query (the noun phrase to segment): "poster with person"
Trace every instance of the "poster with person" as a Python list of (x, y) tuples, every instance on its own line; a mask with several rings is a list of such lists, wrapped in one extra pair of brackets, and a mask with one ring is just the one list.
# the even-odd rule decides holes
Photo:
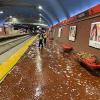
[(70, 26), (69, 36), (69, 40), (74, 41), (75, 41), (76, 35), (76, 26)]
[(92, 23), (91, 26), (90, 36), (89, 41), (89, 46), (94, 47), (100, 49), (100, 22), (94, 22), (96, 23)]

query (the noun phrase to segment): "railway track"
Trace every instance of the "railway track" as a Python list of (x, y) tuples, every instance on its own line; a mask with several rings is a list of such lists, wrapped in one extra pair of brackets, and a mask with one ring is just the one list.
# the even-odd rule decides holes
[(0, 42), (0, 55), (4, 53), (12, 48), (25, 41), (31, 37), (28, 35), (24, 36), (15, 38), (17, 39), (13, 39), (6, 41), (8, 40)]

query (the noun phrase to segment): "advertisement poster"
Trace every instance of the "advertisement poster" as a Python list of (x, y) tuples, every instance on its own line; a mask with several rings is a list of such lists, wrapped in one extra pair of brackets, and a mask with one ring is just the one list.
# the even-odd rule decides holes
[(89, 46), (94, 47), (100, 49), (100, 22), (94, 22), (96, 23), (92, 23), (91, 26), (90, 36), (89, 41)]
[(2, 32), (2, 28), (0, 26), (0, 32)]
[(58, 35), (59, 39), (61, 36), (62, 28), (59, 28)]
[(69, 39), (69, 40), (74, 41), (75, 41), (76, 35), (76, 26), (70, 26)]

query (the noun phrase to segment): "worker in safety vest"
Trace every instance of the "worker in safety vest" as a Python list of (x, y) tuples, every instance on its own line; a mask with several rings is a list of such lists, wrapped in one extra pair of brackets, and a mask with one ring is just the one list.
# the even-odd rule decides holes
[(39, 47), (42, 47), (43, 49), (43, 41), (44, 37), (42, 33), (40, 33), (39, 36)]

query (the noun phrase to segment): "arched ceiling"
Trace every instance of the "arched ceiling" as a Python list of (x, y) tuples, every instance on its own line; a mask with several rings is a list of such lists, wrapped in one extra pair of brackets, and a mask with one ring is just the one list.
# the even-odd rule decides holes
[[(40, 23), (39, 18), (41, 17), (42, 20), (41, 23), (44, 23), (50, 26), (51, 26), (60, 22), (64, 20), (69, 18), (70, 17), (80, 13), (100, 3), (100, 0), (0, 0), (0, 10), (5, 12), (2, 14), (0, 14), (0, 21), (1, 21), (5, 22), (3, 21), (9, 17), (9, 16), (13, 16), (20, 19), (21, 22), (29, 22), (33, 23), (35, 22)], [(42, 6), (42, 9), (40, 10), (39, 11), (38, 6)]]

